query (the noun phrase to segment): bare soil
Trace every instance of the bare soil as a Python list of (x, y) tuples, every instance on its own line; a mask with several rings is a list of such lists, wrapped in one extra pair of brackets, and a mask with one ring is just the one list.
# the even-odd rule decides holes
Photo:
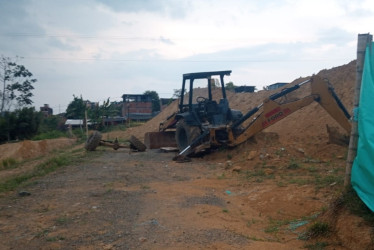
[[(338, 210), (333, 205), (342, 192), (347, 146), (331, 144), (326, 129), (327, 125), (345, 133), (317, 104), (312, 104), (270, 127), (247, 142), (233, 149), (221, 149), (199, 157), (193, 158), (191, 162), (177, 163), (171, 160), (175, 153), (163, 153), (157, 150), (129, 154), (128, 149), (115, 150), (99, 147), (96, 152), (86, 152), (88, 159), (84, 163), (67, 166), (47, 176), (33, 180), (26, 186), (2, 195), (0, 199), (0, 240), (3, 249), (302, 249), (306, 247), (313, 249), (373, 249), (373, 228), (367, 226), (362, 219), (344, 210)], [(329, 79), (348, 110), (352, 109), (355, 61), (329, 70), (322, 70), (319, 74)], [(105, 134), (104, 139), (120, 138), (125, 139), (134, 135), (142, 140), (145, 132), (157, 131), (159, 123), (176, 110), (176, 101), (155, 118), (142, 126)], [(257, 106), (267, 96), (274, 92), (260, 91), (256, 93), (228, 94), (231, 107), (245, 111)], [(307, 239), (306, 230), (317, 221), (329, 223), (329, 233), (317, 239)], [(308, 89), (302, 89), (296, 95), (308, 94)], [(20, 196), (19, 191), (28, 191), (30, 196)], [(27, 161), (20, 169), (28, 168)], [(5, 171), (0, 171), (0, 180)]]
[(179, 164), (171, 161), (172, 154), (153, 151), (129, 154), (123, 151), (104, 150), (101, 156), (81, 165), (67, 167), (38, 180), (36, 184), (25, 187), (30, 196), (20, 197), (17, 192), (11, 193), (0, 200), (0, 237), (4, 249), (188, 249), (294, 249), (303, 247), (306, 243), (298, 238), (301, 233), (300, 228), (291, 229), (288, 225), (274, 232), (266, 232), (267, 228), (271, 227), (272, 221), (297, 220), (320, 213), (323, 206), (328, 206), (323, 192), (316, 192), (315, 188), (309, 185), (302, 186), (292, 185), (280, 187), (273, 180), (267, 181), (249, 180), (238, 172), (225, 169), (225, 162), (214, 162), (201, 159), (194, 159), (189, 163)]

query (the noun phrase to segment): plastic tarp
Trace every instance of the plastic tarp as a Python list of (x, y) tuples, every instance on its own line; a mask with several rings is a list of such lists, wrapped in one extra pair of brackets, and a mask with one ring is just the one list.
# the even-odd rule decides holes
[(361, 87), (360, 100), (358, 114), (358, 131), (359, 135), (357, 153), (356, 157), (353, 164), (351, 176), (351, 182), (353, 187), (363, 202), (374, 212), (374, 43), (371, 43), (366, 50), (364, 66)]

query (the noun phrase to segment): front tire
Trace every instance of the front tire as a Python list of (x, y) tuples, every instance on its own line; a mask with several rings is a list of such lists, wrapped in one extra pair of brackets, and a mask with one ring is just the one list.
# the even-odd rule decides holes
[(85, 149), (88, 151), (94, 151), (100, 143), (100, 141), (102, 137), (101, 133), (97, 131), (94, 131), (89, 137), (86, 142), (85, 145)]
[(182, 120), (179, 120), (176, 126), (176, 137), (175, 137), (177, 144), (179, 150), (182, 151), (183, 150), (191, 144), (201, 133), (201, 129), (197, 126), (191, 126), (186, 123), (184, 119), (180, 119)]

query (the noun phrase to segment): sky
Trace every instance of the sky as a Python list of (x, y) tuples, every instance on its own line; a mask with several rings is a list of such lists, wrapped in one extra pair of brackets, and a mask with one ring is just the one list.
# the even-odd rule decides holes
[(0, 0), (0, 55), (12, 58), (32, 72), (36, 80), (33, 99), (36, 109), (48, 103), (53, 109), (55, 114), (65, 111), (74, 95), (100, 104), (109, 97), (111, 101), (121, 101), (122, 94), (141, 94), (148, 90), (156, 91), (162, 99), (172, 97), (175, 89), (180, 89), (184, 73), (225, 70), (232, 70), (232, 74), (224, 80), (239, 85), (256, 86), (259, 91), (265, 86), (278, 82), (290, 82), (300, 77), (310, 76), (322, 70), (346, 64), (356, 59), (357, 34), (372, 33), (374, 28), (374, 0), (225, 0), (64, 0)]

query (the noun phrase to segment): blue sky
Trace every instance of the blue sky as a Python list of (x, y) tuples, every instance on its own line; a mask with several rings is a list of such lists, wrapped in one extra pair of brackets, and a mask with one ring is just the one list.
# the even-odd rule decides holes
[(22, 57), (17, 62), (26, 66), (38, 81), (35, 85), (33, 102), (37, 108), (47, 103), (54, 109), (54, 113), (64, 112), (74, 95), (100, 103), (109, 97), (112, 101), (120, 100), (123, 93), (142, 93), (147, 90), (156, 90), (161, 97), (171, 97), (174, 89), (180, 88), (183, 73), (223, 70), (233, 70), (232, 74), (226, 81), (233, 81), (235, 85), (255, 85), (259, 89), (276, 82), (290, 82), (297, 78), (312, 75), (322, 69), (330, 68), (348, 63), (356, 58), (357, 34), (370, 32), (374, 21), (374, 1), (365, 0), (272, 0), (268, 1), (240, 0), (225, 1), (217, 0), (139, 0), (135, 1), (117, 0), (0, 0), (0, 54), (9, 57)]

